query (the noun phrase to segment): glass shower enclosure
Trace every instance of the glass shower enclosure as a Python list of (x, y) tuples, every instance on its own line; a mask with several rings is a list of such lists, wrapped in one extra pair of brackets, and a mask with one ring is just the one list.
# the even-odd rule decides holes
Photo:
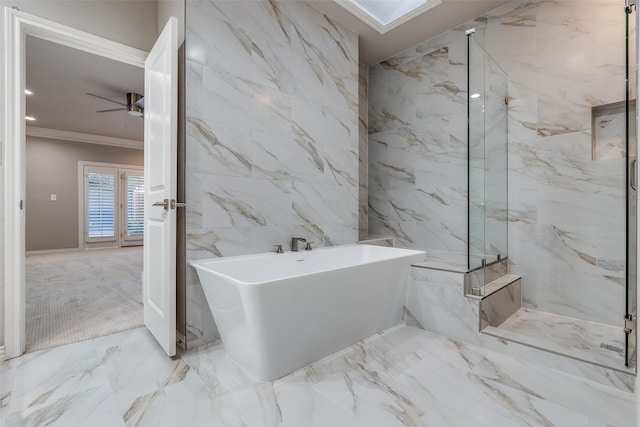
[[(468, 139), (469, 143), (468, 162), (468, 189), (469, 193), (468, 214), (468, 267), (470, 271), (481, 269), (504, 260), (508, 257), (507, 226), (507, 125), (508, 85), (507, 75), (500, 67), (486, 52), (475, 36), (475, 30), (468, 30), (467, 35), (468, 51)], [(483, 296), (482, 286), (487, 281), (481, 281), (479, 287), (472, 292)]]
[[(591, 135), (591, 147), (581, 143), (577, 131), (568, 136), (576, 149), (571, 157), (553, 156), (553, 150), (543, 159), (545, 176), (529, 176), (534, 189), (547, 191), (542, 198), (531, 203), (542, 203), (539, 227), (550, 232), (540, 236), (542, 248), (539, 268), (557, 273), (558, 283), (553, 282), (554, 277), (537, 286), (546, 286), (547, 293), (571, 300), (562, 290), (566, 284), (582, 293), (574, 295), (586, 307), (598, 307), (598, 301), (584, 301), (612, 284), (624, 285), (624, 290), (615, 287), (608, 295), (619, 295), (620, 299), (611, 298), (607, 300), (620, 315), (605, 323), (589, 313), (564, 310), (548, 298), (542, 304), (536, 301), (525, 307), (529, 319), (553, 319), (554, 326), (549, 329), (542, 323), (522, 334), (529, 334), (542, 343), (546, 338), (558, 354), (579, 354), (604, 366), (620, 369), (623, 361), (627, 372), (635, 367), (637, 340), (637, 187), (636, 88), (637, 84), (636, 29), (637, 13), (633, 4), (625, 8), (625, 44), (626, 50), (625, 97), (621, 99), (621, 86), (610, 90), (617, 94), (604, 101), (596, 97), (587, 98), (591, 111), (591, 130), (579, 128), (584, 135)], [(502, 263), (508, 256), (508, 81), (507, 74), (485, 50), (482, 31), (467, 30), (468, 80), (468, 268), (477, 278), (464, 290), (468, 294), (485, 297), (484, 285), (491, 281), (490, 267)], [(580, 210), (581, 201), (552, 199), (572, 192), (600, 203), (608, 203), (601, 218)], [(588, 345), (583, 348), (572, 348), (571, 337), (552, 336), (561, 324), (587, 328), (579, 335)], [(522, 255), (515, 248), (514, 257), (514, 262), (522, 262)], [(547, 143), (539, 131), (534, 143)], [(611, 80), (622, 84), (619, 74)], [(558, 95), (553, 102), (567, 101)], [(534, 330), (546, 331), (539, 337)], [(530, 152), (537, 156), (537, 145)], [(623, 36), (621, 28), (618, 36), (621, 42)], [(528, 278), (522, 276), (524, 287)]]
[(625, 85), (625, 146), (627, 170), (626, 201), (626, 267), (625, 284), (626, 290), (625, 297), (625, 366), (629, 367), (635, 364), (637, 347), (637, 211), (637, 114), (635, 94), (632, 89), (636, 87), (637, 81), (636, 72), (637, 68), (636, 41), (636, 27), (635, 23), (637, 18), (634, 6), (628, 4), (625, 8)]

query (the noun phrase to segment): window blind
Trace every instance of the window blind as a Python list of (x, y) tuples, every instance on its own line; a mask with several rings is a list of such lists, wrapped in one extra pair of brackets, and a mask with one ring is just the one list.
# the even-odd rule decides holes
[(127, 176), (126, 179), (127, 203), (127, 236), (130, 237), (143, 235), (144, 223), (144, 178), (141, 176)]
[(115, 237), (115, 175), (106, 173), (87, 172), (88, 188), (88, 237)]

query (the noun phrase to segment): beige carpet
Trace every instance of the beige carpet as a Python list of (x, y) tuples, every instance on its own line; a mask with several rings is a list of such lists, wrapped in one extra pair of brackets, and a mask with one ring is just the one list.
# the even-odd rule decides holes
[(96, 250), (36, 255), (27, 255), (26, 260), (26, 351), (28, 352), (98, 337), (138, 327), (143, 325), (141, 272), (142, 268), (142, 247)]

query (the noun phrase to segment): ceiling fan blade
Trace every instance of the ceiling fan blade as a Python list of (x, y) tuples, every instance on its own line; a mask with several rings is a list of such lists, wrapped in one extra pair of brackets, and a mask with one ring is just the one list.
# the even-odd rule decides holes
[(85, 93), (88, 95), (101, 99), (115, 103), (121, 105), (125, 107), (127, 106), (127, 104), (113, 100), (97, 95), (90, 93)]
[(126, 108), (118, 108), (114, 109), (101, 110), (95, 111), (98, 113), (113, 112), (118, 111), (125, 111), (128, 109)]

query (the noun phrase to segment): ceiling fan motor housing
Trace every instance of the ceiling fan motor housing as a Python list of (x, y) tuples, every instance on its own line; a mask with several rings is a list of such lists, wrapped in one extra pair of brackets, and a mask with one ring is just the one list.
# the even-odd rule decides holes
[(143, 97), (142, 95), (135, 93), (127, 93), (127, 113), (134, 116), (139, 116), (137, 117), (143, 116), (143, 108), (140, 104)]

